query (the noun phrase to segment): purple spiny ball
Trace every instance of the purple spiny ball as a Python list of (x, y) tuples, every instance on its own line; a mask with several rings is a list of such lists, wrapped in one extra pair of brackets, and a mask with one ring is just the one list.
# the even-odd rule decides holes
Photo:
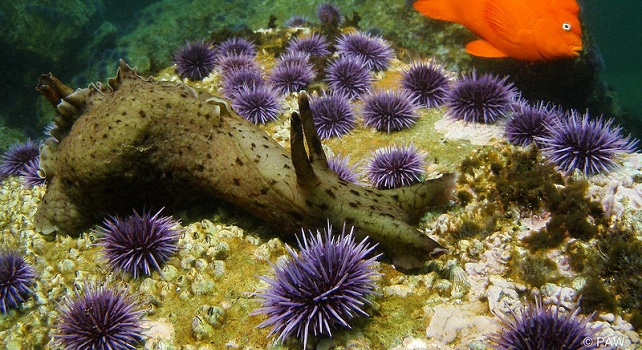
[[(560, 307), (546, 307), (542, 305), (540, 300), (536, 299), (536, 305), (527, 305), (519, 315), (513, 311), (511, 317), (498, 315), (502, 324), (502, 328), (499, 332), (492, 335), (490, 339), (494, 343), (492, 347), (497, 350), (528, 349), (538, 350), (561, 349), (575, 350), (586, 349), (595, 349), (599, 346), (594, 342), (597, 338), (596, 331), (587, 326), (590, 318), (578, 316), (579, 309), (563, 314), (559, 312)], [(586, 343), (585, 339), (591, 339), (594, 343)]]
[(344, 228), (340, 235), (333, 235), (331, 226), (323, 233), (310, 231), (308, 235), (303, 231), (302, 238), (298, 240), (300, 252), (296, 253), (290, 246), (285, 246), (291, 258), (286, 264), (272, 265), (275, 271), (275, 277), (264, 276), (259, 278), (268, 284), (268, 288), (254, 295), (261, 299), (262, 307), (253, 311), (252, 314), (265, 314), (269, 317), (258, 327), (272, 327), (270, 335), (276, 334), (278, 341), (282, 343), (288, 337), (295, 336), (303, 341), (303, 348), (306, 348), (309, 336), (326, 335), (332, 337), (332, 330), (339, 326), (350, 327), (348, 321), (357, 316), (369, 316), (362, 308), (370, 303), (366, 296), (372, 294), (376, 295), (373, 278), (379, 275), (374, 264), (379, 255), (367, 258), (376, 245), (369, 245), (366, 239), (356, 244), (352, 228), (348, 234)]
[(317, 17), (322, 25), (329, 25), (338, 26), (342, 21), (342, 16), (339, 7), (335, 5), (326, 3), (327, 4), (321, 4), (317, 6), (316, 13)]
[(418, 61), (411, 64), (409, 68), (402, 73), (401, 86), (410, 92), (412, 96), (416, 98), (418, 103), (426, 108), (430, 108), (442, 106), (445, 102), (451, 85), (449, 76), (444, 67), (432, 61)]
[(507, 77), (500, 79), (496, 76), (491, 74), (482, 74), (479, 78), (474, 70), (470, 75), (464, 76), (449, 93), (446, 100), (446, 105), (448, 109), (448, 115), (454, 118), (468, 122), (483, 123), (493, 123), (499, 118), (505, 116), (509, 110), (516, 96), (516, 91), (512, 83), (507, 83)]
[(361, 59), (354, 57), (340, 57), (330, 63), (326, 70), (326, 75), (325, 80), (331, 90), (337, 93), (345, 95), (351, 99), (355, 98), (369, 90), (373, 81), (370, 71)]
[(505, 134), (509, 142), (515, 145), (522, 146), (527, 146), (534, 142), (540, 148), (543, 146), (540, 139), (546, 137), (549, 133), (549, 129), (560, 116), (556, 108), (540, 102), (536, 106), (531, 105), (524, 101), (521, 101), (512, 107), (513, 112), (505, 127)]
[(234, 71), (242, 69), (252, 69), (260, 71), (260, 68), (254, 57), (255, 56), (244, 54), (239, 55), (233, 54), (218, 56), (218, 69), (224, 78), (228, 74)]
[(255, 45), (245, 38), (241, 37), (233, 37), (225, 40), (216, 46), (215, 51), (217, 56), (221, 57), (231, 55), (243, 55), (256, 56), (257, 51)]
[(234, 97), (231, 104), (233, 109), (240, 115), (254, 124), (263, 124), (278, 119), (281, 109), (282, 99), (274, 89), (267, 85), (250, 87), (244, 86), (240, 88), (238, 92)]
[(391, 189), (409, 185), (420, 182), (424, 174), (425, 160), (424, 162), (425, 155), (417, 150), (413, 144), (406, 147), (402, 146), (397, 148), (397, 146), (380, 148), (374, 151), (372, 158), (367, 166), (366, 171), (367, 176), (371, 184), (378, 189)]
[(305, 89), (308, 85), (316, 76), (313, 66), (306, 61), (293, 61), (278, 61), (275, 67), (274, 67), (268, 80), (277, 91), (282, 94), (286, 94), (299, 91)]
[(241, 68), (239, 69), (230, 71), (228, 74), (223, 77), (222, 82), (224, 95), (228, 98), (232, 99), (243, 86), (249, 87), (260, 86), (266, 84), (259, 70), (254, 68)]
[(140, 319), (143, 314), (133, 297), (129, 296), (124, 289), (109, 289), (105, 287), (95, 287), (86, 282), (82, 295), (76, 290), (76, 298), (72, 300), (67, 299), (66, 304), (61, 311), (61, 322), (57, 333), (54, 337), (57, 344), (65, 349), (82, 350), (137, 349), (143, 339)]
[(609, 171), (617, 167), (621, 154), (634, 152), (638, 141), (628, 136), (623, 136), (621, 127), (613, 125), (613, 119), (604, 121), (601, 117), (595, 120), (590, 119), (588, 113), (581, 116), (574, 111), (569, 115), (557, 119), (549, 128), (549, 134), (537, 139), (543, 145), (542, 150), (548, 161), (554, 164), (565, 174), (569, 174), (577, 169), (587, 176)]
[(336, 156), (328, 159), (328, 164), (329, 168), (337, 174), (340, 179), (351, 183), (360, 184), (359, 179), (360, 174), (357, 170), (357, 165), (349, 165), (350, 156), (342, 157), (340, 154)]
[(0, 250), (0, 310), (3, 314), (7, 314), (10, 309), (18, 309), (23, 302), (34, 292), (31, 290), (35, 277), (35, 273), (32, 267), (24, 261), (24, 257), (15, 252), (6, 250)]
[(348, 133), (354, 129), (356, 118), (352, 110), (348, 98), (341, 94), (334, 93), (326, 94), (325, 92), (322, 96), (311, 99), (310, 106), (315, 126), (320, 138), (324, 139), (328, 139), (332, 137), (340, 137)]
[(214, 69), (216, 65), (216, 56), (215, 52), (211, 47), (209, 43), (203, 42), (191, 43), (187, 41), (186, 45), (181, 47), (174, 57), (174, 62), (176, 65), (176, 72), (182, 77), (195, 81), (202, 80), (210, 74)]
[(327, 37), (324, 35), (315, 32), (308, 36), (304, 36), (291, 39), (288, 46), (287, 51), (292, 52), (303, 52), (315, 57), (322, 57), (330, 54), (328, 47)]
[(37, 186), (44, 185), (46, 181), (45, 177), (42, 177), (39, 167), (39, 158), (37, 157), (27, 163), (24, 168), (20, 173), (22, 177), (24, 185), (30, 188)]
[(390, 61), (393, 57), (394, 53), (390, 46), (383, 38), (376, 36), (372, 36), (359, 32), (351, 32), (343, 35), (337, 39), (336, 49), (339, 55), (357, 57), (363, 60), (367, 67), (374, 71), (382, 71), (386, 69), (390, 66)]
[(162, 267), (178, 249), (177, 243), (182, 230), (172, 228), (179, 223), (168, 216), (160, 216), (162, 209), (153, 215), (145, 210), (140, 216), (135, 210), (133, 216), (123, 219), (117, 216), (105, 219), (102, 226), (93, 231), (100, 235), (97, 245), (102, 247), (104, 256), (114, 270), (130, 273), (135, 278), (145, 275), (150, 276), (153, 268), (160, 272)]
[(19, 175), (25, 168), (29, 162), (39, 157), (39, 151), (40, 143), (29, 139), (26, 142), (12, 145), (8, 150), (6, 150), (0, 158), (0, 179), (12, 175)]
[(419, 116), (417, 112), (417, 106), (414, 99), (407, 90), (378, 90), (371, 94), (364, 97), (364, 103), (362, 111), (365, 126), (375, 128), (381, 131), (391, 132), (401, 130), (412, 126), (417, 123)]

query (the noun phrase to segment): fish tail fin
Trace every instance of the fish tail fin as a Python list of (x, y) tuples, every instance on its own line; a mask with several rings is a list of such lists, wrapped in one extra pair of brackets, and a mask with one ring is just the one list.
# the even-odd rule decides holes
[(457, 176), (455, 173), (447, 173), (438, 178), (427, 180), (421, 183), (410, 186), (406, 186), (395, 189), (384, 191), (390, 194), (392, 198), (396, 199), (399, 206), (408, 216), (408, 220), (410, 224), (416, 224), (425, 214), (429, 207), (440, 206), (447, 205), (453, 198), (453, 193), (455, 188)]
[(417, 0), (413, 5), (415, 9), (425, 16), (434, 19), (453, 22), (457, 22), (460, 17), (456, 10), (458, 7), (453, 5), (458, 1), (448, 0)]

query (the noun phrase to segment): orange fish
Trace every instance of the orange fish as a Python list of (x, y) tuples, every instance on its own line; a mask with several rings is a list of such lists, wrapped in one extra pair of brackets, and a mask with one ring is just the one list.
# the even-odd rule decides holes
[(582, 48), (581, 29), (578, 17), (580, 10), (576, 0), (419, 0), (414, 3), (414, 8), (427, 17), (461, 24), (483, 39), (470, 42), (466, 46), (466, 51), (472, 55), (483, 57), (508, 57), (525, 61), (545, 61), (577, 57)]

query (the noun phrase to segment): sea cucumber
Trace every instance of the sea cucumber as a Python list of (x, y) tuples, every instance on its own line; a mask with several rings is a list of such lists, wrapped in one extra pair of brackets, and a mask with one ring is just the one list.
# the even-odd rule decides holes
[(452, 172), (416, 185), (392, 190), (377, 190), (342, 181), (329, 167), (313, 122), (306, 93), (300, 93), (299, 110), (291, 115), (291, 153), (284, 149), (263, 130), (236, 114), (225, 100), (180, 83), (156, 82), (151, 78), (145, 79), (122, 60), (116, 76), (106, 84), (92, 84), (87, 88), (73, 91), (50, 74), (42, 75), (37, 89), (56, 108), (55, 127), (51, 132), (53, 137), (42, 148), (40, 165), (48, 180), (46, 193), (36, 215), (36, 226), (45, 235), (57, 232), (75, 235), (101, 220), (105, 215), (131, 211), (131, 207), (168, 205), (203, 198), (228, 202), (269, 224), (281, 232), (296, 233), (303, 227), (323, 227), (327, 221), (340, 228), (344, 223), (357, 227), (356, 237), (369, 236), (390, 259), (401, 268), (415, 267), (445, 251), (439, 244), (413, 227), (430, 206), (447, 204), (451, 199), (456, 177)]

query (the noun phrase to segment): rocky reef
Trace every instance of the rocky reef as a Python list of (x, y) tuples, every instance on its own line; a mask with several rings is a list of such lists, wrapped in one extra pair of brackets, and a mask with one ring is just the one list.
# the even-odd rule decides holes
[[(297, 349), (302, 343), (293, 337), (280, 344), (263, 329), (256, 328), (266, 317), (250, 313), (261, 304), (251, 296), (267, 287), (256, 275), (272, 275), (272, 264), (282, 264), (289, 258), (283, 236), (225, 217), (209, 212), (204, 219), (183, 221), (175, 255), (157, 273), (136, 279), (107, 268), (97, 232), (86, 228), (114, 210), (129, 211), (153, 198), (166, 206), (171, 196), (183, 199), (224, 198), (240, 206), (251, 206), (249, 196), (283, 205), (276, 214), (258, 206), (247, 208), (268, 217), (291, 236), (306, 221), (287, 213), (293, 202), (315, 221), (328, 213), (322, 206), (332, 197), (327, 190), (340, 195), (333, 203), (357, 203), (351, 195), (382, 200), (371, 187), (344, 184), (324, 169), (326, 155), (349, 154), (353, 164), (364, 163), (377, 148), (400, 143), (411, 144), (427, 153), (426, 178), (454, 172), (459, 174), (451, 207), (412, 216), (387, 199), (377, 211), (393, 211), (392, 223), (416, 224), (419, 233), (449, 250), (411, 273), (404, 273), (386, 259), (375, 263), (381, 275), (375, 279), (377, 295), (369, 296), (368, 318), (355, 319), (350, 328), (335, 330), (332, 338), (314, 337), (308, 340), (308, 347), (376, 349), (491, 349), (491, 333), (501, 330), (496, 314), (511, 315), (534, 298), (566, 315), (579, 305), (587, 317), (595, 311), (588, 325), (601, 345), (640, 349), (640, 287), (636, 276), (641, 270), (642, 157), (636, 152), (617, 160), (621, 168), (589, 178), (578, 172), (564, 175), (534, 147), (511, 146), (504, 137), (504, 118), (493, 124), (472, 124), (445, 118), (446, 107), (421, 108), (414, 126), (388, 134), (359, 125), (345, 136), (318, 142), (309, 124), (303, 94), (289, 94), (278, 120), (257, 127), (241, 119), (218, 95), (222, 87), (222, 73), (216, 70), (200, 82), (183, 79), (170, 66), (148, 81), (123, 64), (118, 76), (107, 83), (74, 92), (46, 76), (40, 88), (58, 108), (57, 128), (51, 133), (59, 142), (51, 141), (41, 155), (48, 184), (27, 189), (15, 175), (0, 182), (0, 228), (5, 246), (20, 250), (38, 275), (32, 294), (20, 308), (0, 317), (0, 345), (10, 348), (22, 346), (53, 349), (61, 302), (88, 284), (107, 284), (131, 291), (143, 310), (144, 349)], [(291, 36), (310, 33), (308, 28), (256, 31), (265, 45), (259, 45), (257, 61), (266, 71), (275, 65), (275, 54)], [(375, 89), (395, 89), (408, 65), (398, 53), (387, 69), (373, 74)], [(313, 197), (311, 207), (291, 189), (317, 180), (323, 197)], [(278, 179), (286, 190), (277, 193), (275, 184), (262, 194), (266, 179)], [(78, 232), (75, 238), (64, 234), (42, 235), (37, 228), (50, 232), (57, 224), (60, 231)], [(335, 227), (354, 212), (337, 210)], [(384, 248), (395, 252), (394, 241), (381, 236)], [(310, 96), (318, 94), (317, 85), (307, 90)], [(376, 238), (377, 230), (364, 232)], [(260, 155), (259, 166), (250, 165)], [(370, 211), (366, 205), (353, 210)], [(139, 92), (118, 95), (129, 89)], [(190, 217), (177, 209), (179, 217)], [(459, 72), (457, 64), (448, 68)]]

